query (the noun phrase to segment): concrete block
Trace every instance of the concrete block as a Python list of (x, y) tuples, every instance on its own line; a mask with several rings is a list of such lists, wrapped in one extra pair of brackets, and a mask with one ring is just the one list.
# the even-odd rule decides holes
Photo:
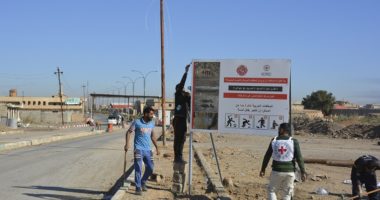
[(185, 184), (187, 181), (187, 174), (181, 174), (175, 173), (174, 172), (172, 181), (175, 183), (179, 183), (183, 185), (185, 185)]
[(175, 183), (179, 183), (182, 184), (183, 182), (183, 177), (184, 175), (180, 173), (173, 173), (173, 177), (172, 181)]
[(163, 181), (164, 181), (164, 176), (160, 174), (154, 173), (153, 173), (150, 178), (151, 178), (151, 180), (156, 182), (159, 183)]
[(179, 194), (182, 193), (183, 189), (183, 188), (182, 184), (177, 183), (173, 183), (172, 188), (172, 192), (175, 193)]
[(179, 163), (174, 163), (173, 167), (173, 171), (176, 172), (184, 173), (186, 172), (187, 164)]

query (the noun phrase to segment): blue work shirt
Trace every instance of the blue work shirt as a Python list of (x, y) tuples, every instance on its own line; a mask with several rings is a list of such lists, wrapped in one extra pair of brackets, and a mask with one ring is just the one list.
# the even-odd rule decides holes
[(139, 118), (141, 119), (137, 119), (132, 123), (130, 128), (129, 129), (130, 132), (135, 132), (134, 143), (134, 149), (143, 150), (151, 150), (151, 136), (153, 132), (154, 126), (155, 128), (154, 122), (153, 120), (148, 122), (145, 122), (143, 118)]

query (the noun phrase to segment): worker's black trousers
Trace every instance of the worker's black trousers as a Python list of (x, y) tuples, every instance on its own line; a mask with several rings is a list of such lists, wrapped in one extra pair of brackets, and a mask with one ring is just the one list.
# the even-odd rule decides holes
[(182, 117), (176, 117), (173, 119), (174, 135), (174, 147), (175, 161), (182, 161), (183, 159), (183, 150), (184, 144), (186, 140), (187, 125), (187, 121), (186, 118)]
[[(377, 189), (377, 185), (376, 174), (375, 172), (370, 173), (366, 173), (362, 172), (358, 178), (356, 175), (356, 170), (353, 166), (351, 173), (352, 188), (352, 192), (353, 196), (359, 195), (358, 186), (358, 181), (359, 179), (360, 183), (365, 184), (366, 191), (369, 192)], [(380, 200), (379, 192), (374, 193), (369, 195), (368, 194), (369, 200)], [(358, 198), (354, 199), (356, 200), (360, 199)]]

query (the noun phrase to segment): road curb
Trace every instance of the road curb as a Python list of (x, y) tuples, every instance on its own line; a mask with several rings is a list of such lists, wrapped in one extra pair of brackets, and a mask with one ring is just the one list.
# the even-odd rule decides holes
[[(127, 191), (131, 186), (131, 182), (132, 184), (134, 181), (134, 165), (133, 163), (125, 173), (125, 176), (126, 180), (122, 180), (121, 185), (122, 186), (118, 188), (116, 192), (112, 197), (111, 200), (123, 200), (125, 195)], [(122, 177), (124, 177), (123, 175)]]
[(56, 127), (59, 129), (77, 128), (84, 127), (89, 127), (89, 125), (87, 124), (77, 124), (73, 125), (66, 125)]
[(0, 151), (11, 150), (25, 147), (30, 146), (34, 146), (39, 145), (60, 141), (78, 138), (88, 136), (101, 134), (105, 133), (105, 130), (96, 130), (98, 131), (88, 132), (82, 132), (70, 134), (69, 135), (55, 136), (43, 138), (38, 138), (30, 140), (21, 141), (2, 144), (0, 144)]
[(9, 150), (16, 149), (28, 146), (32, 146), (31, 141), (18, 141), (20, 142), (16, 142), (10, 143), (0, 144), (0, 151)]
[(125, 195), (128, 188), (126, 187), (120, 187), (116, 193), (112, 196), (111, 200), (121, 200), (124, 198), (124, 194)]
[(4, 131), (0, 132), (0, 135), (4, 135), (15, 134), (24, 133), (24, 130), (13, 130), (9, 131)]
[(218, 200), (231, 200), (231, 198), (221, 182), (219, 177), (216, 175), (203, 155), (202, 151), (194, 144), (193, 147), (196, 157), (199, 161), (203, 170), (205, 171), (206, 175), (212, 186), (214, 191), (216, 192), (218, 196)]

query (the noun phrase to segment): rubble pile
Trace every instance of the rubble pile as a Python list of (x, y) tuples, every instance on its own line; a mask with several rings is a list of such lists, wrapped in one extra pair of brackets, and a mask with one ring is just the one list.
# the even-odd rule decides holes
[(354, 138), (371, 139), (380, 138), (380, 126), (369, 125), (361, 124), (355, 124), (346, 127), (341, 130), (334, 133), (333, 136), (335, 138), (343, 138), (347, 139)]
[(342, 129), (343, 127), (337, 124), (330, 121), (325, 121), (320, 119), (311, 122), (308, 127), (310, 133), (316, 134), (321, 133), (327, 135), (332, 135), (336, 132)]
[(293, 121), (294, 130), (297, 132), (302, 132), (315, 134), (319, 134), (332, 135), (336, 132), (341, 130), (344, 127), (340, 125), (327, 120), (319, 119), (312, 119), (300, 117), (298, 118), (294, 118)]
[(294, 130), (296, 134), (301, 132), (305, 133), (314, 134), (322, 134), (330, 136), (334, 138), (342, 138), (347, 139), (354, 138), (369, 139), (373, 139), (380, 138), (380, 125), (376, 126), (374, 125), (360, 124), (356, 124), (350, 125), (345, 127), (337, 123), (331, 121), (320, 119), (312, 119), (301, 117), (297, 118), (294, 118), (293, 121)]

